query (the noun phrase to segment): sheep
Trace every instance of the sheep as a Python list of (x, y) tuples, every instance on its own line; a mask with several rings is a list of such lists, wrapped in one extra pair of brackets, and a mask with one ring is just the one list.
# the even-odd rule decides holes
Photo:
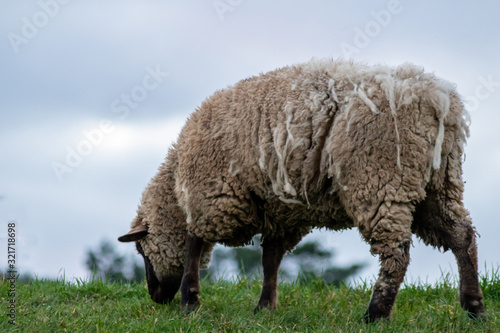
[(380, 257), (380, 271), (364, 318), (368, 322), (389, 317), (409, 262), (413, 233), (425, 243), (444, 251), (451, 249), (456, 258), (460, 276), (460, 303), (471, 317), (484, 317), (485, 312), (478, 280), (476, 231), (463, 204), (462, 157), (466, 140), (469, 134), (467, 113), (454, 85), (408, 62), (395, 68), (384, 65), (370, 66), (351, 61), (314, 59), (308, 62), (282, 68), (243, 80), (210, 96), (190, 116), (159, 170), (146, 188), (130, 231), (118, 239), (123, 242), (135, 241), (138, 252), (144, 257), (149, 292), (153, 301), (160, 303), (170, 302), (180, 287), (182, 310), (193, 311), (199, 304), (199, 270), (208, 264), (214, 244), (241, 246), (248, 244), (254, 235), (262, 233), (263, 288), (255, 313), (264, 308), (275, 309), (277, 305), (277, 279), (279, 265), (285, 253), (293, 250), (300, 240), (314, 228), (341, 230), (357, 227), (363, 239), (369, 243), (371, 253)]

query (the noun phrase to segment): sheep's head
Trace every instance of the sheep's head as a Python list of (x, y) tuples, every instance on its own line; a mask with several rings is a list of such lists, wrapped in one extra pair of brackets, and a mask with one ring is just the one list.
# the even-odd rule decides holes
[(172, 301), (180, 286), (183, 273), (182, 261), (180, 263), (177, 257), (172, 257), (172, 253), (185, 253), (185, 248), (183, 240), (177, 240), (175, 245), (171, 243), (175, 240), (163, 234), (152, 234), (144, 224), (140, 224), (132, 228), (128, 233), (118, 238), (119, 242), (135, 242), (137, 250), (142, 256), (144, 260), (148, 290), (152, 300), (157, 303), (163, 304)]

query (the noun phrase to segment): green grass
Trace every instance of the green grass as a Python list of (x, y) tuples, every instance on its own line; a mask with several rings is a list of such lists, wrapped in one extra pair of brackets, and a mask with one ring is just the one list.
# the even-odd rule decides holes
[(0, 279), (1, 312), (0, 332), (303, 332), (500, 332), (500, 276), (498, 270), (481, 278), (487, 312), (487, 321), (471, 321), (459, 305), (458, 293), (453, 283), (446, 279), (434, 286), (420, 284), (403, 286), (398, 296), (391, 321), (384, 320), (368, 325), (363, 323), (362, 316), (366, 309), (371, 293), (370, 287), (367, 283), (353, 287), (342, 286), (338, 288), (328, 286), (318, 280), (307, 283), (284, 283), (279, 285), (279, 308), (273, 312), (265, 310), (254, 316), (253, 311), (260, 294), (260, 282), (242, 279), (231, 282), (221, 281), (216, 283), (202, 282), (201, 307), (194, 313), (185, 316), (180, 311), (178, 294), (172, 304), (159, 305), (152, 302), (143, 284), (123, 285), (104, 283), (100, 280), (72, 283), (61, 281), (38, 280), (28, 284), (17, 285), (17, 326), (10, 325), (6, 316), (8, 281)]

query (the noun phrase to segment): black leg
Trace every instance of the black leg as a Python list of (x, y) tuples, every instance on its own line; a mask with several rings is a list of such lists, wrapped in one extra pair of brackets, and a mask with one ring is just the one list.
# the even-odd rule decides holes
[[(460, 279), (460, 302), (463, 308), (468, 311), (471, 318), (484, 317), (485, 311), (478, 278), (476, 234), (467, 212), (461, 203), (457, 203), (452, 200), (448, 200), (444, 195), (439, 196), (435, 193), (429, 193), (428, 198), (417, 207), (413, 229), (416, 235), (423, 239), (425, 243), (446, 250), (451, 249), (456, 259), (458, 267)], [(453, 210), (448, 208), (453, 206)]]
[(372, 322), (380, 318), (389, 318), (401, 283), (403, 282), (410, 259), (409, 251), (411, 242), (412, 205), (408, 203), (386, 202), (379, 207), (379, 211), (373, 220), (370, 229), (362, 229), (366, 234), (365, 238), (369, 239), (371, 247), (371, 253), (375, 255), (379, 255), (380, 265), (380, 270), (378, 278), (374, 286), (369, 306), (365, 314), (365, 318), (366, 322)]
[(265, 238), (262, 247), (263, 247), (262, 254), (262, 260), (264, 275), (262, 293), (258, 304), (254, 311), (255, 314), (260, 310), (266, 307), (272, 310), (276, 309), (277, 305), (277, 289), (278, 273), (279, 267), (285, 252), (286, 251), (283, 242), (279, 239), (269, 239)]
[(200, 291), (199, 276), (200, 259), (204, 243), (203, 239), (195, 236), (188, 235), (186, 242), (187, 253), (181, 287), (181, 308), (183, 311), (190, 312), (194, 311), (199, 305), (198, 295)]
[(410, 243), (407, 242), (402, 244), (390, 254), (381, 254), (380, 259), (381, 267), (379, 277), (374, 286), (369, 306), (365, 314), (365, 318), (366, 322), (372, 322), (381, 318), (387, 318), (389, 317), (397, 295), (400, 285), (404, 278), (409, 261), (409, 249)]

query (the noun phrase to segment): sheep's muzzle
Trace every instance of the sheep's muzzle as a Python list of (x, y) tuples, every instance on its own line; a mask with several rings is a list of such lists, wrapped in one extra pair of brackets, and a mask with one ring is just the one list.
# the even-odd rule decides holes
[(155, 275), (155, 281), (150, 281), (148, 278), (148, 290), (152, 300), (157, 303), (162, 304), (172, 301), (180, 286), (182, 278), (182, 274), (176, 274), (162, 279), (161, 282), (157, 280)]
[(145, 266), (147, 286), (148, 291), (152, 300), (157, 303), (164, 304), (172, 301), (180, 286), (182, 280), (183, 272), (182, 268), (172, 272), (168, 275), (159, 279), (150, 260), (145, 254), (140, 243), (141, 242), (136, 242), (136, 247), (138, 251), (142, 256), (144, 260)]

